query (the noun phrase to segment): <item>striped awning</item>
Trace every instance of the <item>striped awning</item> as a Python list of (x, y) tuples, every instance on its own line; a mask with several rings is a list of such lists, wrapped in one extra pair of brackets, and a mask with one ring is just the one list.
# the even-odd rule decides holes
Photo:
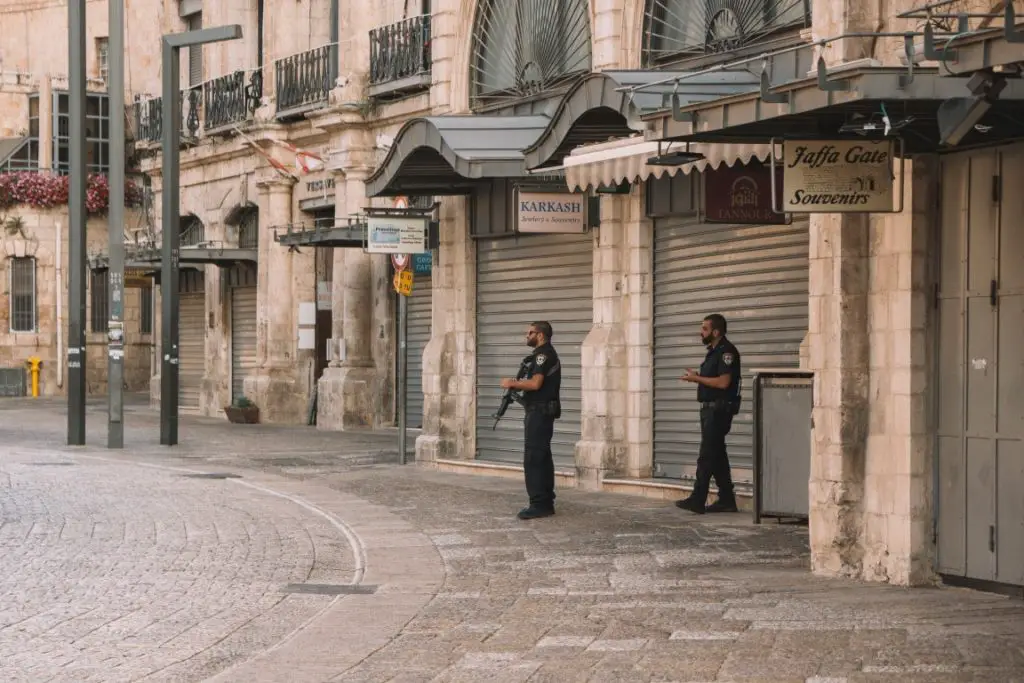
[(766, 144), (747, 144), (689, 143), (661, 143), (661, 154), (682, 150), (701, 153), (706, 157), (702, 160), (675, 166), (651, 165), (647, 163), (649, 158), (659, 154), (659, 142), (645, 140), (641, 135), (609, 142), (580, 146), (564, 159), (563, 164), (567, 185), (571, 191), (594, 189), (602, 185), (608, 187), (620, 184), (624, 181), (634, 182), (695, 171), (700, 172), (709, 167), (732, 166), (738, 163), (746, 163), (755, 158), (764, 161), (769, 158), (771, 147)]

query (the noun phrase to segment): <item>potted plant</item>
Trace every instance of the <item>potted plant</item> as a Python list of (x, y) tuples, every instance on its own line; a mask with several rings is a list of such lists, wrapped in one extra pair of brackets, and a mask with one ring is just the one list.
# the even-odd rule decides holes
[(244, 396), (235, 399), (231, 405), (225, 407), (225, 412), (228, 418), (229, 422), (237, 424), (257, 424), (259, 421), (259, 408), (250, 400)]

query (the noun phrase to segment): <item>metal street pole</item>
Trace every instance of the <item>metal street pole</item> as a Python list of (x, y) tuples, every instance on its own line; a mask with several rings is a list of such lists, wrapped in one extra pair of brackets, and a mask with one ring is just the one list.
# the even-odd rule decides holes
[(408, 322), (408, 297), (399, 293), (399, 344), (398, 377), (399, 390), (398, 399), (399, 413), (398, 417), (399, 439), (399, 449), (400, 461), (402, 465), (407, 464), (407, 379), (408, 357), (407, 332)]
[(68, 0), (69, 31), (69, 202), (69, 291), (68, 390), (68, 424), (67, 439), (68, 445), (86, 445), (86, 382), (85, 326), (86, 310), (85, 294), (86, 290), (86, 185), (87, 179), (85, 122), (86, 100), (86, 0)]
[(123, 327), (124, 259), (125, 151), (126, 140), (125, 125), (124, 64), (124, 0), (109, 0), (109, 34), (110, 62), (109, 66), (110, 136), (109, 206), (108, 219), (109, 280), (108, 365), (108, 448), (124, 448), (123, 405), (124, 331)]
[(179, 245), (180, 186), (179, 182), (181, 107), (180, 76), (180, 50), (186, 47), (242, 38), (241, 25), (225, 26), (164, 35), (162, 42), (162, 110), (161, 114), (162, 136), (162, 240), (161, 293), (162, 297), (161, 348), (162, 358), (160, 416), (160, 444), (169, 446), (178, 444), (179, 380)]

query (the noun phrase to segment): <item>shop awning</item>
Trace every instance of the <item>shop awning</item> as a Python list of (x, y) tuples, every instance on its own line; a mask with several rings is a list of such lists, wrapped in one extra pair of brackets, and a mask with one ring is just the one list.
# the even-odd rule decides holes
[(402, 127), (383, 162), (366, 181), (367, 197), (409, 195), (449, 195), (468, 194), (482, 179), (520, 177), (527, 174), (523, 150), (537, 139), (551, 121), (543, 115), (517, 116), (471, 116), (459, 115), (419, 118), (411, 120)]
[(366, 232), (368, 224), (364, 221), (350, 221), (344, 223), (338, 222), (327, 224), (319, 222), (312, 226), (302, 225), (290, 225), (274, 229), (274, 240), (282, 246), (295, 247), (307, 246), (326, 247), (363, 247), (367, 241)]
[[(567, 184), (571, 191), (610, 187), (626, 182), (633, 182), (694, 171), (700, 172), (709, 167), (731, 166), (738, 163), (746, 163), (755, 158), (764, 161), (770, 157), (770, 145), (748, 144), (659, 143), (646, 140), (642, 137), (633, 137), (606, 143), (581, 146), (564, 159), (563, 165)], [(648, 160), (656, 155), (674, 152), (678, 149), (703, 154), (705, 158), (694, 162), (670, 166), (649, 164)]]
[[(894, 127), (892, 133), (904, 138), (907, 153), (934, 153), (941, 149), (937, 109), (948, 100), (961, 100), (971, 96), (964, 79), (942, 76), (939, 69), (857, 66), (852, 68), (827, 70), (820, 66), (816, 75), (758, 91), (680, 107), (675, 112), (665, 111), (655, 117), (659, 140), (719, 143), (749, 143), (788, 138), (853, 139), (882, 137), (885, 116)], [(981, 128), (971, 127), (960, 139), (961, 146), (996, 143), (1003, 139), (1017, 138), (1024, 134), (1024, 81), (1009, 80), (1001, 95), (976, 122)]]
[[(692, 104), (759, 88), (758, 77), (745, 72), (696, 76), (683, 82), (677, 88), (672, 84), (654, 84), (668, 78), (686, 73), (637, 70), (593, 73), (578, 81), (560, 100), (548, 126), (536, 141), (525, 149), (527, 167), (532, 171), (560, 165), (570, 152), (580, 146), (629, 137), (646, 129), (642, 116), (663, 109), (674, 95), (680, 103)], [(641, 85), (646, 88), (631, 93), (623, 89)]]
[[(996, 25), (1001, 20), (991, 13), (984, 18), (988, 27), (963, 30), (943, 41), (940, 47), (935, 50), (937, 59), (942, 62), (941, 73), (952, 76), (970, 75), (982, 70), (1010, 68), (1009, 73), (1019, 73), (1024, 66), (1024, 20), (1019, 20), (1012, 1), (1006, 2), (1003, 7), (1002, 26)], [(947, 2), (913, 9), (899, 15), (900, 18), (918, 21), (927, 21), (930, 13), (952, 11)], [(931, 31), (930, 25), (926, 24), (924, 31)], [(933, 32), (929, 39), (934, 40)]]
[[(258, 250), (211, 246), (203, 247), (188, 246), (179, 248), (179, 263), (181, 267), (207, 265), (211, 264), (222, 267), (229, 268), (241, 263), (258, 263)], [(140, 265), (158, 263), (162, 262), (162, 252), (158, 247), (150, 250), (141, 250), (134, 256), (134, 262)]]
[(583, 77), (552, 105), (548, 115), (541, 114), (517, 116), (458, 115), (421, 118), (410, 121), (399, 131), (385, 160), (367, 181), (367, 196), (468, 194), (483, 179), (525, 177), (549, 167), (558, 167), (569, 153), (578, 146), (628, 137), (647, 128), (642, 115), (658, 111), (674, 99), (681, 104), (690, 104), (757, 89), (758, 77), (746, 72), (698, 76), (677, 87), (673, 85), (654, 85), (633, 93), (622, 90), (631, 86), (646, 85), (686, 72), (658, 72), (637, 70), (594, 73)]

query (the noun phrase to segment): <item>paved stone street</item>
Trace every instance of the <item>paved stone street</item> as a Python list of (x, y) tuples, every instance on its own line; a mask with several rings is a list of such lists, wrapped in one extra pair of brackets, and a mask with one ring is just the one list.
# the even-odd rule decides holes
[(524, 498), (521, 482), (395, 466), (395, 433), (322, 433), (310, 428), (229, 425), (213, 420), (182, 418), (180, 447), (159, 447), (156, 413), (135, 404), (126, 412), (128, 449), (117, 453), (103, 448), (106, 425), (101, 403), (90, 407), (90, 447), (64, 448), (65, 418), (61, 402), (0, 401), (0, 680), (5, 681), (411, 681), (653, 682), (748, 681), (816, 683), (1024, 681), (1024, 602), (963, 589), (905, 589), (815, 578), (807, 572), (807, 529), (775, 524), (751, 525), (746, 514), (692, 517), (665, 503), (624, 496), (561, 491), (556, 517), (525, 523), (514, 518)]

